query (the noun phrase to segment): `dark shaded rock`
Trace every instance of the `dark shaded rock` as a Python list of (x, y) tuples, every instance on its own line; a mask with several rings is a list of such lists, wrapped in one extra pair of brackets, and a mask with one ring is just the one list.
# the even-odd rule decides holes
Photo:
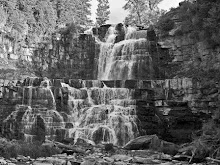
[(56, 134), (56, 141), (60, 141), (59, 142), (63, 140), (65, 138), (66, 130), (64, 129), (56, 129), (55, 136)]
[(62, 83), (63, 80), (61, 79), (54, 79), (53, 82), (53, 86), (58, 87), (62, 87), (61, 83)]
[(75, 79), (70, 79), (70, 84), (68, 84), (72, 87), (77, 88), (77, 89), (82, 88), (82, 80), (78, 79), (79, 80)]
[(187, 107), (188, 106), (188, 102), (186, 100), (185, 102), (181, 101), (167, 100), (166, 102), (168, 106), (175, 107), (183, 107), (181, 106), (185, 107), (183, 106)]
[(154, 91), (153, 90), (145, 89), (135, 89), (134, 95), (134, 99), (136, 99), (143, 100), (141, 99), (148, 100), (153, 100), (154, 98)]
[(31, 131), (31, 135), (35, 135), (34, 137), (34, 141), (44, 142), (45, 140), (46, 130), (44, 121), (40, 115), (38, 115), (35, 122), (34, 126), (33, 126)]
[(88, 149), (89, 149), (93, 146), (95, 145), (93, 141), (87, 140), (89, 139), (78, 138), (74, 145), (86, 147)]
[(74, 138), (64, 138), (61, 142), (68, 145), (69, 144), (74, 144)]
[(130, 141), (131, 142), (129, 142), (124, 146), (123, 147), (124, 149), (129, 150), (133, 150), (150, 149), (159, 149), (161, 141), (158, 137), (157, 135), (145, 135), (147, 136), (142, 136)]
[(151, 85), (151, 81), (142, 81), (142, 85), (143, 83), (142, 88), (145, 89), (151, 89), (152, 88)]
[(110, 80), (108, 81), (102, 81), (104, 84), (105, 85), (108, 87), (113, 88), (115, 87), (115, 81), (114, 80)]
[(135, 150), (150, 149), (162, 152), (166, 154), (174, 155), (179, 152), (178, 151), (180, 147), (177, 145), (173, 143), (162, 140), (159, 139), (157, 135), (145, 135), (147, 136), (142, 136), (128, 142), (123, 148), (127, 150)]
[(99, 39), (102, 41), (104, 41), (105, 36), (108, 30), (108, 28), (112, 26), (111, 24), (104, 24), (106, 25), (102, 25), (99, 27), (93, 28), (92, 30), (94, 35), (98, 35)]
[(106, 143), (108, 144), (104, 144), (104, 148), (106, 152), (114, 152), (114, 145), (111, 143)]
[(120, 23), (116, 25), (115, 30), (117, 31), (117, 35), (115, 39), (115, 43), (117, 43), (123, 40), (124, 40), (125, 36), (124, 25), (121, 23)]
[(150, 41), (156, 41), (157, 39), (156, 33), (155, 32), (153, 28), (152, 26), (152, 28), (150, 27), (147, 31), (147, 39)]
[(161, 139), (161, 143), (159, 151), (160, 151), (166, 154), (173, 155), (177, 154), (180, 147), (180, 146), (173, 143), (162, 140)]
[(66, 124), (65, 128), (69, 129), (74, 127), (72, 123), (66, 123)]
[(138, 87), (138, 83), (137, 85), (138, 81), (139, 80), (125, 80), (125, 86), (123, 87), (127, 88), (131, 88), (134, 89)]
[(64, 153), (68, 155), (72, 155), (76, 152), (72, 150), (64, 150), (66, 149), (62, 150), (61, 154), (65, 154)]

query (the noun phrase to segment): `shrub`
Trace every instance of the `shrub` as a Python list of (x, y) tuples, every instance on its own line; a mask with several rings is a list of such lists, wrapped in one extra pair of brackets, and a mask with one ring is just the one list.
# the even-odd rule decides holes
[(173, 29), (175, 24), (173, 20), (170, 18), (166, 17), (164, 18), (162, 17), (159, 22), (158, 25), (158, 26), (160, 29), (161, 30), (165, 32), (169, 31)]
[(160, 18), (157, 24), (157, 27), (162, 35), (163, 36), (168, 34), (167, 32), (173, 28), (174, 28), (175, 23), (173, 22), (177, 21), (178, 25), (178, 26), (182, 27), (180, 29), (175, 35), (182, 36), (180, 35), (190, 34), (192, 38), (199, 42), (204, 41), (206, 42), (213, 48), (220, 45), (220, 35), (219, 31), (220, 27), (220, 1), (199, 0), (201, 1), (193, 2), (188, 2), (186, 1), (181, 3), (179, 7), (175, 9), (173, 9)]
[(32, 158), (44, 157), (48, 157), (55, 154), (61, 153), (60, 149), (56, 148), (55, 146), (49, 145), (42, 145), (39, 143), (27, 143), (19, 141), (8, 141), (8, 140), (4, 138), (0, 138), (0, 156), (3, 157), (8, 158), (17, 157), (17, 155), (29, 156)]

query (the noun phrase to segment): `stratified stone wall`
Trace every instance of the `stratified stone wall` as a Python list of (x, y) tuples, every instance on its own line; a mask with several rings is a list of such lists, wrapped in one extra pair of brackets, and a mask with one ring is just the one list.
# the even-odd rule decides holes
[(56, 37), (53, 38), (52, 43), (48, 43), (44, 44), (40, 47), (34, 51), (34, 57), (33, 64), (36, 66), (35, 69), (37, 75), (42, 77), (59, 78), (63, 78), (68, 77), (66, 78), (83, 79), (94, 79), (95, 75), (94, 76), (95, 66), (95, 49), (96, 51), (95, 39), (92, 35), (88, 34), (81, 34), (77, 35), (74, 33), (68, 32), (64, 34), (56, 38)]
[(171, 34), (170, 35), (163, 38), (158, 42), (161, 46), (163, 48), (169, 50), (169, 54), (173, 59), (169, 64), (170, 70), (168, 74), (172, 76), (183, 75), (187, 77), (197, 76), (198, 72), (206, 72), (212, 70), (219, 70), (220, 66), (220, 48), (218, 47), (214, 48), (209, 46), (209, 44), (205, 42), (197, 42), (189, 36), (191, 35), (189, 34), (185, 34), (181, 36), (176, 35), (172, 34), (172, 29), (169, 34)]
[[(193, 131), (200, 129), (203, 122), (210, 118), (218, 108), (219, 96), (219, 89), (218, 85), (206, 85), (194, 79), (185, 78), (179, 79), (153, 80), (114, 80), (110, 81), (90, 80), (64, 79), (52, 79), (50, 85), (50, 89), (42, 87), (42, 78), (31, 78), (21, 82), (16, 82), (12, 83), (6, 81), (2, 83), (2, 92), (0, 105), (1, 116), (0, 120), (2, 124), (2, 135), (11, 138), (21, 138), (23, 132), (23, 137), (28, 138), (27, 134), (35, 135), (42, 134), (38, 131), (43, 131), (47, 137), (52, 135), (62, 141), (65, 136), (65, 132), (74, 127), (67, 119), (67, 115), (72, 111), (71, 108), (77, 108), (80, 114), (80, 108), (87, 106), (91, 106), (89, 100), (92, 99), (93, 103), (99, 105), (105, 102), (108, 105), (115, 105), (117, 104), (125, 106), (131, 105), (135, 107), (138, 120), (138, 127), (140, 135), (149, 134), (157, 134), (170, 141), (181, 142), (191, 141)], [(36, 121), (35, 125), (31, 119), (22, 119), (22, 114), (27, 113), (34, 118), (38, 116), (38, 120)], [(125, 95), (119, 91), (129, 91), (132, 93), (128, 100), (123, 100)], [(72, 96), (79, 98), (79, 103), (71, 101)], [(62, 87), (61, 82), (69, 85), (72, 91), (65, 87)], [(36, 132), (35, 127), (29, 125), (30, 123), (37, 127), (39, 124), (41, 129)], [(54, 117), (49, 119), (50, 114)], [(117, 96), (115, 92), (119, 92)], [(74, 105), (78, 107), (70, 107)], [(87, 94), (89, 90), (91, 93)], [(109, 91), (111, 93), (105, 93)]]

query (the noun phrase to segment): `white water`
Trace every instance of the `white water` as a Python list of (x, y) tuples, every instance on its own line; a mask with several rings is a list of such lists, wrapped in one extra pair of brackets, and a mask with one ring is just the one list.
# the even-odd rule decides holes
[(122, 145), (134, 138), (139, 134), (137, 125), (136, 124), (137, 120), (135, 106), (135, 101), (131, 99), (134, 91), (124, 88), (109, 88), (105, 86), (104, 88), (100, 88), (96, 87), (76, 89), (66, 84), (62, 83), (62, 86), (68, 88), (70, 98), (68, 103), (69, 105), (71, 114), (68, 117), (68, 122), (72, 123), (74, 127), (68, 130), (68, 137), (74, 137), (75, 141), (78, 138), (88, 139), (93, 141), (97, 143), (104, 142), (110, 142), (117, 145)]
[(148, 72), (151, 72), (152, 68), (152, 62), (151, 57), (148, 52), (149, 43), (148, 42), (146, 38), (147, 36), (147, 32), (145, 31), (137, 31), (135, 28), (129, 27), (126, 29), (125, 40), (115, 43), (114, 44), (117, 32), (115, 32), (114, 27), (110, 27), (108, 32), (106, 35), (106, 42), (100, 42), (100, 50), (98, 68), (98, 79), (101, 80), (121, 80), (138, 79), (137, 72), (141, 70), (143, 66), (141, 66), (144, 62), (144, 65), (149, 65), (150, 71)]

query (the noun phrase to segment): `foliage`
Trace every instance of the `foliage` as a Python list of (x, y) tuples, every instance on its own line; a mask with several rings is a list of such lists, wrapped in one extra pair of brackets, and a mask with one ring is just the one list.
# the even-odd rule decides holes
[[(219, 45), (220, 45), (220, 34), (219, 30), (220, 26), (219, 22), (220, 20), (220, 1), (212, 0), (213, 1), (203, 0), (198, 0), (193, 2), (186, 1), (181, 3), (179, 7), (175, 9), (173, 9), (162, 17), (160, 19), (158, 22), (158, 27), (162, 32), (171, 30), (170, 22), (172, 22), (167, 20), (170, 19), (177, 19), (178, 21), (178, 29), (175, 34), (175, 35), (179, 35), (190, 34), (191, 38), (197, 41), (203, 41), (207, 42), (210, 46), (215, 47)], [(170, 28), (166, 28), (166, 27), (170, 27)]]
[[(19, 55), (20, 59), (18, 61), (17, 66), (21, 72), (30, 73), (35, 72), (37, 76), (43, 76), (45, 67), (49, 64), (45, 57), (48, 56), (48, 49), (44, 48), (46, 45), (51, 44), (52, 40), (52, 34), (57, 33), (58, 30), (66, 27), (67, 24), (74, 24), (77, 30), (74, 31), (74, 33), (81, 32), (88, 26), (92, 24), (92, 23), (89, 17), (91, 14), (90, 9), (91, 7), (90, 0), (27, 0), (0, 0), (0, 32), (3, 39), (0, 43), (0, 50), (5, 56), (12, 54)], [(41, 52), (40, 53), (46, 54), (41, 57), (33, 55), (32, 65), (30, 62), (24, 62), (23, 58), (26, 52), (33, 49), (33, 48), (37, 49), (39, 48)], [(9, 52), (9, 47), (13, 49), (13, 50)]]
[(60, 150), (57, 148), (51, 145), (43, 145), (39, 143), (27, 143), (19, 141), (8, 141), (8, 140), (4, 138), (0, 138), (0, 156), (3, 157), (8, 158), (17, 157), (18, 155), (29, 156), (32, 158), (45, 157), (52, 156), (52, 155), (60, 153)]
[(202, 129), (194, 134), (194, 139), (191, 143), (182, 145), (181, 150), (180, 148), (179, 152), (192, 156), (190, 161), (197, 160), (204, 161), (206, 157), (210, 156), (209, 157), (219, 160), (220, 156), (220, 112), (218, 111), (217, 111), (212, 118), (212, 119), (205, 123), (203, 125)]
[(160, 28), (161, 32), (165, 32), (169, 31), (173, 29), (175, 25), (174, 21), (169, 17), (163, 17), (163, 15), (160, 19), (160, 21), (159, 21), (157, 26)]
[(96, 21), (97, 21), (97, 25), (100, 25), (98, 26), (105, 24), (106, 21), (109, 20), (110, 9), (109, 5), (109, 1), (107, 0), (98, 0), (98, 6), (96, 16), (97, 16)]
[(1, 5), (0, 10), (0, 16), (1, 14), (0, 21), (0, 29), (5, 26), (7, 20), (7, 16), (6, 12), (5, 12), (3, 7)]
[(57, 27), (62, 26), (68, 23), (72, 23), (73, 21), (77, 26), (77, 24), (81, 25), (85, 25), (91, 24), (91, 21), (88, 16), (91, 15), (90, 9), (91, 7), (90, 0), (52, 0), (53, 5), (57, 15)]
[(157, 21), (159, 17), (163, 12), (158, 8), (158, 4), (163, 0), (125, 0), (127, 1), (123, 8), (126, 10), (128, 10), (129, 14), (125, 19), (125, 24), (136, 25), (146, 25), (148, 26), (153, 24)]

